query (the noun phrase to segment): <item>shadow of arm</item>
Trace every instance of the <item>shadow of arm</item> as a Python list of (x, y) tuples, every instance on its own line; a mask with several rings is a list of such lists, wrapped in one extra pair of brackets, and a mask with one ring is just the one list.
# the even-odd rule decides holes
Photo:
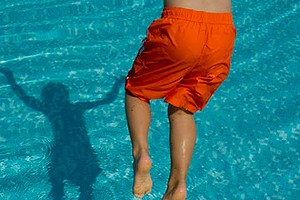
[(125, 77), (118, 77), (115, 81), (115, 82), (110, 92), (107, 93), (105, 98), (100, 100), (88, 102), (82, 102), (76, 103), (76, 107), (77, 106), (84, 109), (90, 109), (96, 107), (100, 105), (107, 104), (111, 103), (116, 100), (118, 94), (121, 86), (123, 85)]
[(22, 88), (16, 82), (13, 75), (12, 71), (6, 68), (0, 68), (0, 72), (4, 74), (13, 91), (17, 96), (20, 99), (24, 102), (24, 104), (34, 109), (39, 111), (43, 111), (43, 107), (41, 102), (33, 97), (32, 96), (28, 96)]

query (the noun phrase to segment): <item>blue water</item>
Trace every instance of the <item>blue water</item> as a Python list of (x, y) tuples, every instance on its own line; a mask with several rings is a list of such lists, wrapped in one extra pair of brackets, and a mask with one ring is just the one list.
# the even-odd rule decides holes
[[(8, 75), (12, 73), (9, 80), (0, 72), (0, 199), (22, 200), (49, 199), (53, 196), (63, 194), (65, 199), (78, 199), (81, 193), (82, 199), (125, 200), (134, 199), (131, 193), (132, 179), (133, 175), (130, 140), (125, 120), (123, 78), (129, 69), (145, 35), (146, 29), (152, 20), (159, 17), (162, 7), (162, 1), (156, 0), (41, 0), (0, 0), (0, 68), (5, 68)], [(187, 181), (188, 187), (188, 200), (255, 199), (282, 199), (293, 200), (300, 196), (300, 115), (300, 98), (299, 69), (300, 57), (299, 13), (300, 2), (296, 0), (285, 0), (264, 1), (252, 0), (240, 1), (234, 0), (233, 5), (235, 23), (238, 33), (229, 77), (215, 94), (205, 109), (195, 115), (197, 126), (197, 142)], [(143, 199), (160, 199), (165, 191), (169, 170), (168, 124), (166, 111), (167, 105), (161, 100), (151, 102), (153, 114), (149, 135), (150, 150), (153, 166), (151, 173), (154, 181), (153, 191)], [(55, 95), (63, 95), (65, 101), (55, 101)], [(63, 108), (63, 112), (56, 111)]]

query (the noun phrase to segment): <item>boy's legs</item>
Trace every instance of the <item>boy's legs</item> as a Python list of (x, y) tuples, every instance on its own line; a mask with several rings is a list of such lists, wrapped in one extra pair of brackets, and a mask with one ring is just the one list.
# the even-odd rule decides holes
[(133, 192), (136, 197), (141, 198), (146, 194), (150, 193), (152, 186), (152, 181), (150, 175), (151, 162), (148, 151), (148, 131), (150, 123), (151, 117), (150, 107), (149, 103), (142, 101), (136, 97), (126, 93), (125, 99), (126, 103), (125, 102), (127, 120), (132, 144), (132, 152), (134, 159), (134, 179)]
[[(194, 149), (196, 137), (196, 127), (193, 114), (189, 112), (171, 105), (169, 105), (168, 113), (170, 125), (170, 138), (171, 160), (171, 171), (168, 183), (168, 187), (163, 199), (169, 200), (174, 199), (186, 199), (186, 177)], [(152, 185), (152, 181), (150, 175), (151, 162), (148, 151), (148, 132), (151, 116), (150, 107), (149, 103), (144, 102), (137, 98), (126, 93), (126, 112), (129, 130), (132, 143), (132, 151), (134, 159), (134, 181), (133, 192), (135, 196), (140, 198), (151, 191)]]
[(174, 107), (176, 106), (169, 105), (168, 113), (169, 117), (170, 129), (170, 139), (171, 161), (171, 171), (169, 179), (168, 184), (167, 190), (163, 198), (165, 200), (184, 200), (186, 197), (186, 178), (188, 170), (192, 156), (195, 144), (196, 138), (196, 127), (193, 114), (180, 108)]

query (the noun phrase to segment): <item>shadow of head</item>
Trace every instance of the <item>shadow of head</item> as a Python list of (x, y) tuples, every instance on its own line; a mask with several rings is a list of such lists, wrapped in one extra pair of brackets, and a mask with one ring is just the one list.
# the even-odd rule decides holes
[(43, 87), (41, 94), (42, 101), (43, 101), (45, 106), (50, 107), (62, 107), (69, 103), (69, 92), (67, 88), (64, 84), (56, 82), (50, 82)]

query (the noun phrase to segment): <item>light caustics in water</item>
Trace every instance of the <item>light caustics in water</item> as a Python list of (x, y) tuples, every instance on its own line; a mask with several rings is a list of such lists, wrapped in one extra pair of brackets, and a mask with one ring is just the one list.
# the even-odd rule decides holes
[[(73, 181), (63, 180), (65, 199), (78, 199), (80, 194), (78, 185), (87, 183), (86, 194), (103, 200), (132, 199), (131, 189), (133, 176), (130, 138), (128, 133), (124, 108), (124, 91), (117, 93), (113, 88), (113, 84), (117, 77), (126, 75), (146, 33), (147, 26), (156, 18), (160, 16), (161, 2), (154, 0), (115, 0), (111, 1), (101, 0), (77, 1), (67, 0), (62, 3), (55, 0), (31, 1), (10, 1), (0, 2), (0, 67), (7, 67), (14, 73), (16, 83), (28, 94), (22, 99), (18, 98), (21, 92), (12, 87), (4, 75), (0, 72), (0, 199), (50, 199), (51, 194), (61, 195), (62, 184), (55, 175), (73, 177)], [(298, 183), (299, 171), (299, 102), (298, 66), (299, 60), (299, 38), (297, 26), (299, 15), (299, 2), (294, 0), (284, 2), (279, 0), (271, 2), (253, 0), (233, 2), (235, 22), (238, 31), (231, 73), (228, 78), (216, 93), (206, 108), (195, 116), (197, 124), (197, 142), (188, 176), (188, 200), (205, 199), (297, 199), (299, 191)], [(150, 152), (153, 165), (151, 172), (154, 184), (152, 192), (145, 199), (160, 199), (164, 193), (170, 169), (168, 123), (166, 114), (167, 106), (163, 101), (154, 101), (150, 103), (153, 111), (152, 121), (149, 133)], [(67, 106), (55, 105), (51, 118), (24, 103), (24, 99), (31, 97), (41, 100), (41, 91), (50, 82), (58, 82), (64, 85), (70, 96), (70, 105), (79, 102), (88, 102), (114, 96), (113, 100), (78, 115), (78, 107), (73, 107), (66, 112), (54, 113)], [(79, 161), (88, 164), (82, 157), (87, 157), (91, 164), (86, 177), (76, 172), (76, 167), (83, 169)], [(70, 120), (78, 120), (76, 133), (72, 128)], [(59, 134), (62, 129), (70, 135)], [(187, 149), (187, 144), (183, 142), (182, 149)], [(61, 87), (51, 90), (53, 92), (60, 91)], [(59, 99), (61, 93), (52, 98)], [(122, 90), (121, 81), (118, 88)], [(91, 187), (91, 180), (95, 181)]]

